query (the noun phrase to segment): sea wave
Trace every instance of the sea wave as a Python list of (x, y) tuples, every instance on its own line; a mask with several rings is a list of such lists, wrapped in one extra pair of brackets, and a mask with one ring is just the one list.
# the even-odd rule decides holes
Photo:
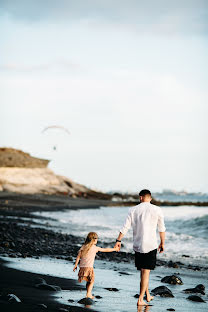
[(208, 215), (203, 215), (205, 216), (202, 216), (185, 220), (176, 220), (169, 222), (167, 222), (167, 229), (168, 229), (172, 232), (174, 227), (174, 232), (178, 234), (179, 233), (183, 233), (196, 237), (200, 237), (207, 238), (208, 232)]

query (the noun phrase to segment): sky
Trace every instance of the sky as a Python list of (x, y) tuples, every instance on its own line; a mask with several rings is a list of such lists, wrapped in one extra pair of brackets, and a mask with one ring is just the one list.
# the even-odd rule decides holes
[[(207, 178), (208, 174), (207, 122), (208, 74), (207, 58), (208, 52), (208, 2), (200, 0), (163, 1), (147, 0), (110, 1), (82, 0), (71, 1), (67, 0), (17, 0), (0, 0), (0, 146), (17, 148), (37, 157), (51, 159), (49, 167), (57, 174), (64, 175), (90, 187), (105, 191), (116, 190), (134, 192), (144, 188), (156, 191), (167, 189), (208, 192)], [(58, 125), (69, 129), (70, 135), (62, 129), (51, 129), (42, 133), (44, 127)]]

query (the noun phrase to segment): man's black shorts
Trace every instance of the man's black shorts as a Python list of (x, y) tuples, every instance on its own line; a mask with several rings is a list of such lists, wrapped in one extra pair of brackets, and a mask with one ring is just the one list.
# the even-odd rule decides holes
[(137, 270), (146, 269), (154, 270), (154, 269), (156, 265), (156, 259), (157, 249), (153, 250), (148, 253), (143, 253), (135, 252), (135, 265), (137, 268)]

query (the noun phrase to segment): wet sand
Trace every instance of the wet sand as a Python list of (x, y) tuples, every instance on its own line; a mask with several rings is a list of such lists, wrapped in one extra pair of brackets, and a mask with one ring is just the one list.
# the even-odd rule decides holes
[[(42, 217), (42, 223), (36, 222), (36, 217), (29, 214), (32, 212), (71, 209), (99, 208), (101, 206), (109, 206), (111, 202), (100, 200), (76, 199), (66, 198), (62, 196), (28, 195), (8, 194), (0, 193), (0, 255), (2, 259), (15, 258), (21, 259), (26, 258), (41, 258), (43, 256), (49, 256), (55, 259), (61, 259), (68, 262), (71, 266), (84, 238), (61, 233), (47, 228), (47, 224), (50, 219)], [(35, 288), (37, 278), (44, 278), (48, 284), (59, 286), (63, 290), (76, 290), (85, 288), (72, 279), (55, 277), (48, 275), (44, 276), (40, 274), (25, 272), (6, 267), (3, 259), (0, 263), (0, 292), (3, 297), (0, 297), (0, 305), (1, 311), (40, 311), (45, 309), (37, 304), (45, 304), (47, 307), (47, 311), (61, 311), (60, 308), (70, 311), (84, 311), (85, 308), (62, 303), (55, 301), (51, 291)], [(99, 255), (99, 260), (115, 263), (132, 263), (134, 256), (129, 253), (120, 252), (118, 253), (103, 253)], [(157, 265), (164, 266), (166, 270), (180, 269), (187, 269), (191, 271), (203, 271), (202, 274), (207, 274), (207, 270), (198, 266), (191, 266), (178, 262), (174, 263), (158, 260)], [(12, 293), (19, 297), (22, 303), (8, 303), (4, 296), (9, 293)]]

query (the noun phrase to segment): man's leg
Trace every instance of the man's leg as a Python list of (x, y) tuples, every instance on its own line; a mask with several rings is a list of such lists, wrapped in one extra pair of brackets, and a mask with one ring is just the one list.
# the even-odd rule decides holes
[(144, 295), (148, 288), (149, 279), (150, 271), (151, 270), (145, 269), (141, 269), (141, 274), (140, 289), (140, 293), (138, 301), (138, 305), (147, 305), (144, 301)]
[(149, 292), (149, 281), (146, 289), (146, 298), (148, 302), (149, 302), (154, 299), (154, 296), (151, 296)]

